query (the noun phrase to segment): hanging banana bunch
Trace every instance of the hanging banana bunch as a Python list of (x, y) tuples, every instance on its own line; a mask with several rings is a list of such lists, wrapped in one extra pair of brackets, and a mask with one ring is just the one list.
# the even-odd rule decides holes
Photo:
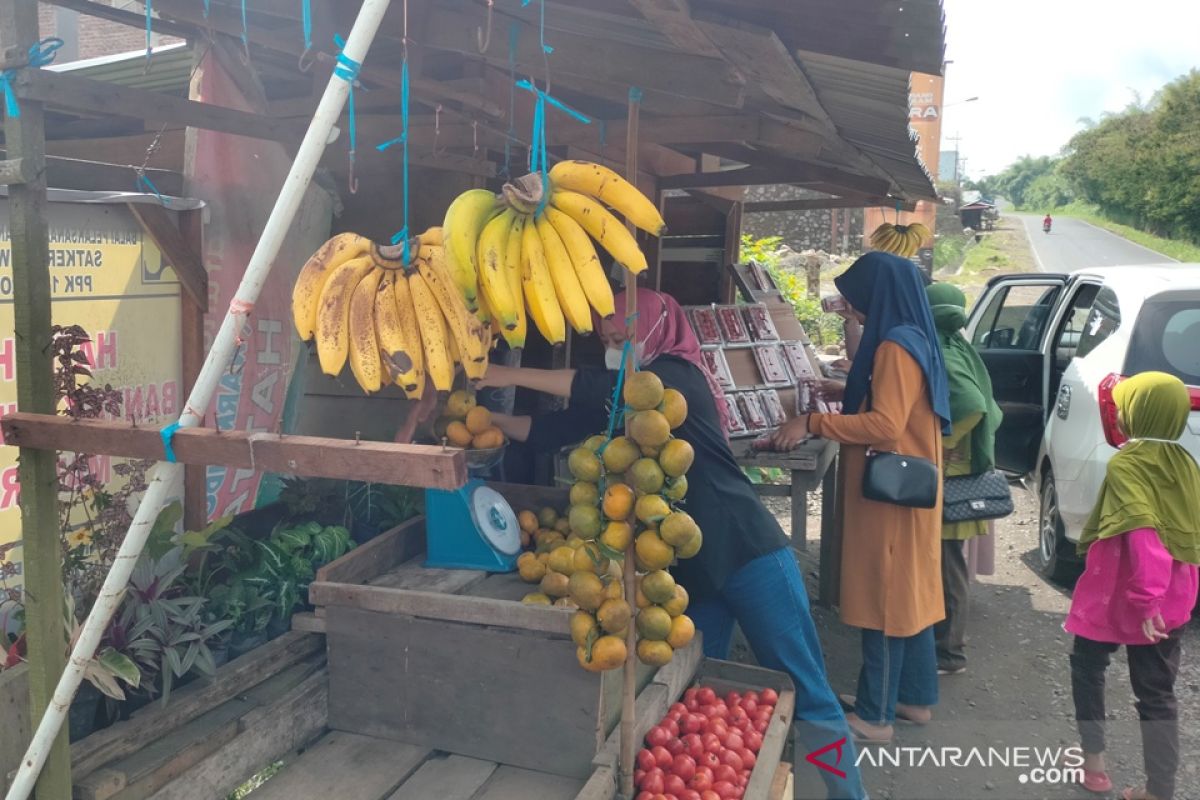
[(425, 388), (427, 375), (437, 391), (450, 391), (457, 363), (472, 381), (484, 376), (492, 343), (491, 331), (469, 310), (460, 281), (448, 266), (443, 231), (434, 227), (409, 242), (410, 264), (403, 263), (401, 247), (382, 247), (354, 233), (338, 234), (323, 245), (304, 265), (293, 288), (293, 317), (298, 332), (303, 340), (314, 340), (322, 372), (337, 376), (349, 361), (352, 373), (365, 392), (375, 392), (392, 383), (401, 387), (407, 397), (419, 400)]
[(871, 246), (875, 249), (910, 258), (917, 252), (923, 242), (932, 236), (927, 227), (918, 222), (907, 225), (895, 225), (885, 222), (875, 229), (869, 240)]
[(634, 186), (608, 167), (585, 161), (562, 161), (549, 170), (547, 187), (536, 172), (505, 185), (499, 195), (479, 188), (461, 193), (448, 207), (442, 227), (430, 229), (409, 242), (410, 264), (403, 263), (401, 247), (384, 247), (353, 233), (338, 234), (323, 245), (302, 268), (293, 290), (293, 316), (298, 333), (305, 341), (314, 339), (321, 368), (328, 375), (339, 375), (349, 360), (353, 375), (364, 390), (372, 393), (394, 382), (413, 400), (421, 397), (428, 379), (437, 391), (450, 391), (457, 364), (471, 381), (484, 377), (494, 336), (503, 338), (511, 348), (523, 348), (530, 323), (553, 345), (566, 340), (567, 325), (580, 334), (593, 331), (593, 311), (604, 319), (615, 314), (613, 293), (596, 248), (596, 243), (636, 275), (648, 266), (634, 236), (610, 208), (636, 227), (658, 237), (666, 227), (655, 205)]

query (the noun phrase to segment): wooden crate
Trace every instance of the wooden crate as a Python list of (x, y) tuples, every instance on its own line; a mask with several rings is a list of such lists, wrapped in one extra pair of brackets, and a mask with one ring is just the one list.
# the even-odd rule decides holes
[[(593, 760), (620, 716), (622, 672), (595, 674), (579, 669), (569, 633), (570, 610), (522, 605), (519, 599), (532, 589), (514, 574), (422, 568), (425, 533), (423, 518), (383, 534), (321, 570), (310, 588), (310, 600), (323, 611), (330, 661), (330, 728), (403, 742), (507, 765), (581, 779), (591, 776)], [(566, 490), (496, 484), (514, 508), (565, 507)], [(663, 671), (690, 674), (689, 660), (681, 656)], [(644, 690), (654, 675), (654, 669), (639, 666), (638, 687)], [(698, 658), (698, 640), (688, 653)]]

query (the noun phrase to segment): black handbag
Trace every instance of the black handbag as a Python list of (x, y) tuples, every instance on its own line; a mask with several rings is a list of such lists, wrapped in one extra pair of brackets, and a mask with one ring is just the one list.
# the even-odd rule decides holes
[[(935, 463), (927, 459), (890, 452), (867, 450), (862, 489), (864, 497), (873, 501), (908, 507), (930, 509), (936, 507), (941, 481), (940, 471)], [(869, 390), (867, 397), (867, 410), (872, 408), (872, 394)]]
[(935, 507), (941, 482), (939, 471), (935, 463), (923, 458), (888, 452), (868, 451), (863, 478), (863, 496), (870, 500), (907, 507), (930, 509)]
[(944, 478), (943, 521), (950, 523), (999, 519), (1013, 513), (1014, 505), (1010, 486), (1007, 478), (995, 469), (982, 473)]

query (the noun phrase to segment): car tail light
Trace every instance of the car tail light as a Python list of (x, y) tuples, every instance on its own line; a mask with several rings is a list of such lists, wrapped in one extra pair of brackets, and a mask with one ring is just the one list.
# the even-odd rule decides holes
[[(1101, 423), (1107, 444), (1115, 448), (1119, 448), (1127, 441), (1127, 437), (1121, 432), (1118, 422), (1118, 409), (1113, 396), (1113, 391), (1118, 384), (1125, 379), (1124, 375), (1110, 374), (1102, 380), (1099, 386), (1099, 403)], [(1193, 407), (1195, 407), (1197, 395), (1193, 394)]]
[(1200, 388), (1194, 387), (1189, 387), (1189, 391), (1191, 402), (1191, 409), (1194, 411), (1200, 411)]

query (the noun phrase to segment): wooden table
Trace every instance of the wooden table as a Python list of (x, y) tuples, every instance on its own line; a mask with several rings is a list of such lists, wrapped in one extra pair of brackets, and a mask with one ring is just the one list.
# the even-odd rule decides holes
[[(791, 451), (784, 453), (753, 450), (751, 439), (732, 443), (735, 458), (741, 467), (779, 468), (791, 477), (788, 484), (756, 484), (755, 489), (760, 496), (791, 497), (792, 529), (792, 544), (796, 549), (807, 550), (807, 494), (821, 486), (838, 452), (838, 444), (824, 439), (810, 439)], [(823, 513), (822, 518), (822, 534), (823, 538), (829, 521)]]

